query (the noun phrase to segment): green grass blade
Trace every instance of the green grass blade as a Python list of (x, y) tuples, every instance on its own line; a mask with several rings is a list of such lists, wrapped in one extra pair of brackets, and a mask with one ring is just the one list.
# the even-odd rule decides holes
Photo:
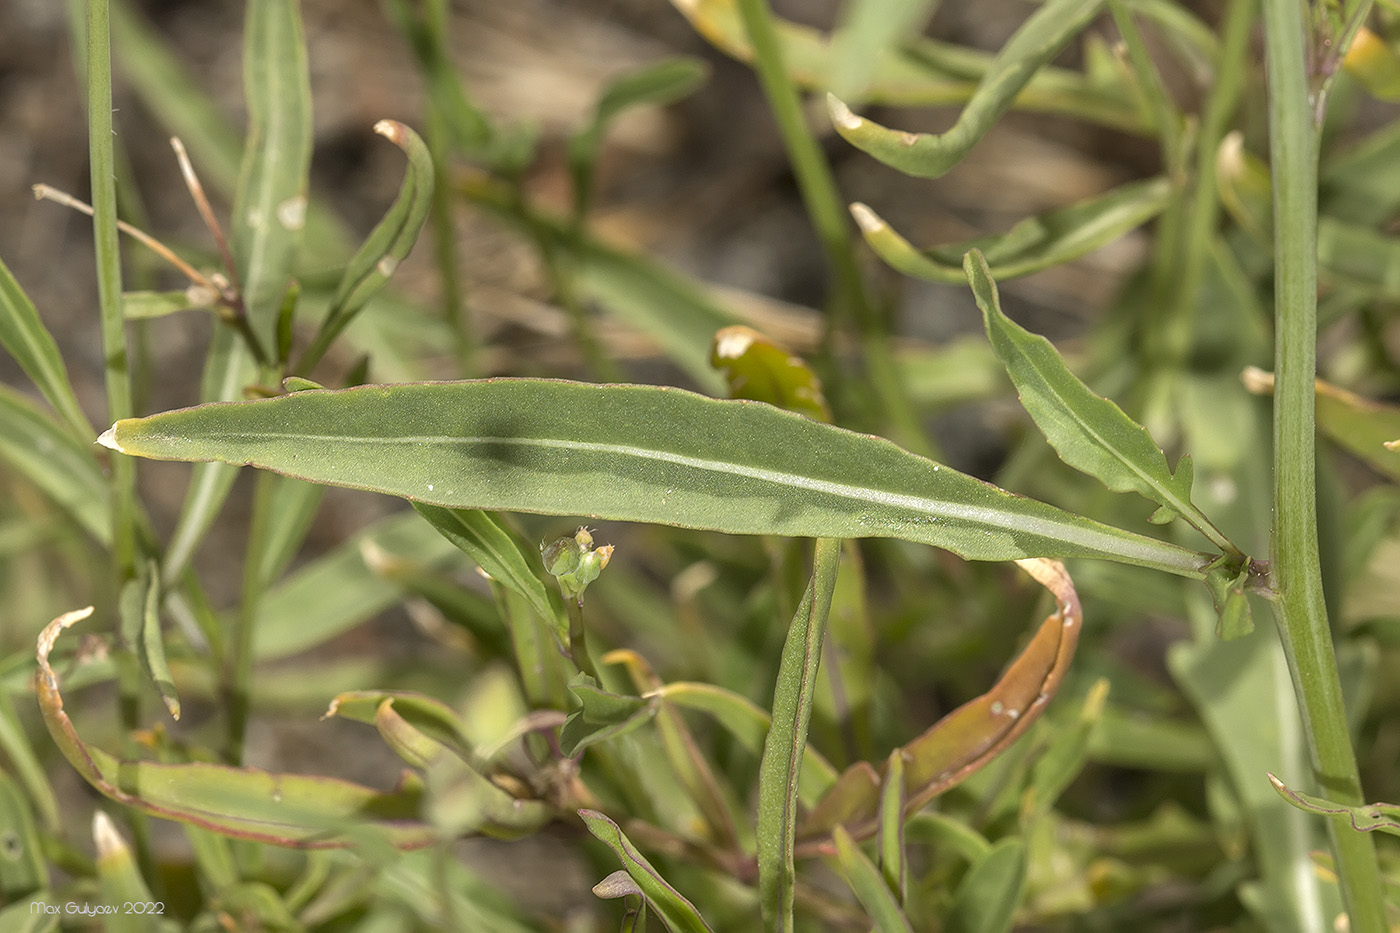
[(234, 198), (231, 241), (249, 324), (265, 354), (276, 346), (277, 317), (305, 225), (311, 152), (311, 105), (306, 47), (298, 5), (292, 0), (251, 0), (247, 7), (244, 42), (245, 94), (249, 117), (243, 157)]
[(865, 204), (857, 203), (850, 207), (868, 245), (891, 267), (911, 277), (947, 284), (960, 284), (966, 280), (962, 259), (969, 250), (978, 249), (984, 254), (997, 280), (1022, 276), (1074, 260), (1132, 231), (1161, 213), (1175, 196), (1170, 181), (1164, 177), (1128, 184), (1098, 197), (1027, 218), (1003, 234), (921, 250), (914, 247)]
[(198, 407), (120, 422), (102, 436), (103, 443), (125, 453), (159, 459), (214, 460), (257, 466), (316, 482), (378, 491), (451, 508), (487, 508), (668, 524), (734, 533), (810, 537), (895, 537), (945, 548), (970, 559), (1001, 560), (1035, 556), (1083, 556), (1151, 566), (1199, 578), (1206, 557), (1177, 546), (1100, 524), (1037, 501), (1018, 497), (900, 449), (888, 441), (835, 428), (760, 403), (715, 400), (673, 389), (642, 386), (601, 386), (552, 380), (500, 379), (471, 382), (368, 386), (336, 391), (310, 390), (272, 399)]
[[(12, 776), (22, 784), (29, 801), (25, 806), (33, 807), (45, 830), (55, 833), (60, 832), (63, 824), (57, 799), (9, 693), (0, 689), (0, 749), (9, 765), (4, 773), (7, 780)], [(15, 821), (0, 825), (19, 825)]]
[(793, 911), (795, 875), (794, 846), (796, 834), (799, 773), (807, 737), (827, 623), (841, 555), (841, 541), (825, 537), (816, 541), (812, 579), (789, 629), (781, 657), (774, 694), (771, 723), (760, 766), (757, 822), (759, 890), (762, 912), (767, 930), (795, 931)]
[(895, 131), (854, 115), (849, 108), (832, 94), (827, 98), (834, 127), (848, 142), (890, 166), (915, 177), (938, 178), (958, 163), (997, 121), (1040, 68), (1048, 64), (1098, 13), (1105, 0), (1050, 0), (1034, 12), (1002, 49), (951, 129), (942, 135), (916, 134)]
[(49, 402), (78, 437), (86, 437), (91, 427), (78, 402), (54, 339), (41, 320), (35, 307), (8, 268), (0, 260), (0, 345), (11, 354)]
[(140, 609), (140, 637), (137, 652), (142, 667), (156, 688), (171, 716), (178, 721), (180, 717), (181, 707), (177, 691), (166, 658), (165, 647), (160, 625), (161, 583), (157, 569), (152, 562), (148, 567), (145, 593), (143, 594)]
[(873, 921), (873, 929), (878, 933), (913, 933), (913, 929), (881, 872), (852, 839), (849, 833), (839, 827), (834, 831), (834, 841), (838, 860), (845, 878)]
[[(878, 834), (879, 869), (887, 887), (900, 904), (904, 903), (907, 889), (908, 868), (906, 856), (904, 831), (906, 802), (903, 757), (900, 750), (896, 749), (888, 757), (879, 805)], [(839, 853), (841, 843), (838, 838), (837, 845)]]
[(673, 933), (710, 933), (710, 929), (694, 906), (669, 883), (632, 844), (614, 821), (598, 811), (583, 809), (578, 811), (590, 833), (610, 847), (621, 861), (625, 869), (650, 907)]

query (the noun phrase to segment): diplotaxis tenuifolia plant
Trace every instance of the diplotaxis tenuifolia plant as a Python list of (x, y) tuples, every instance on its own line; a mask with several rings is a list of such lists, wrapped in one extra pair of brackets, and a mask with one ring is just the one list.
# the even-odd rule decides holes
[[(90, 192), (41, 193), (92, 215), (94, 355), (72, 352), (71, 332), (0, 265), (0, 341), (26, 381), (0, 387), (0, 577), (8, 591), (0, 722), (0, 927), (223, 930), (1122, 930), (1388, 931), (1400, 927), (1396, 745), (1400, 430), (1396, 333), (1400, 148), (1394, 10), (1358, 3), (1017, 0), (849, 0), (799, 23), (760, 0), (679, 0), (657, 11), (546, 0), (505, 8), (396, 0), (342, 17), (309, 0), (249, 0), (238, 8), (243, 83), (237, 118), (219, 84), (196, 72), (178, 20), (152, 22), (131, 2), (72, 3), (71, 44), (85, 87)], [(142, 204), (191, 195), (206, 232), (179, 238)], [(374, 87), (396, 108), (336, 133), (327, 118)], [(175, 335), (203, 348), (193, 368), (160, 353)], [(174, 158), (144, 143), (152, 124), (180, 139)], [(180, 184), (148, 175), (153, 160), (182, 167)]]

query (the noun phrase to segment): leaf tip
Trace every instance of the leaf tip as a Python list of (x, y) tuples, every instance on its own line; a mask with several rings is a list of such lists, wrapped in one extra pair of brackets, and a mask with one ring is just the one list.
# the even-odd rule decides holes
[(853, 113), (849, 107), (832, 93), (828, 93), (827, 98), (828, 113), (837, 129), (851, 131), (859, 129), (864, 121)]
[(101, 809), (94, 811), (92, 829), (96, 855), (99, 860), (104, 860), (129, 854), (129, 848), (121, 836), (111, 818)]
[(1248, 392), (1257, 395), (1267, 395), (1272, 393), (1274, 388), (1274, 375), (1256, 366), (1248, 366), (1241, 372), (1240, 380)]
[(380, 119), (373, 127), (374, 132), (386, 138), (402, 148), (407, 142), (406, 128), (403, 123), (390, 119)]
[(108, 448), (119, 452), (123, 452), (121, 447), (115, 437), (116, 423), (113, 426), (104, 431), (96, 440), (97, 443)]
[(850, 205), (849, 211), (864, 234), (875, 234), (888, 225), (873, 210), (863, 203), (857, 202)]

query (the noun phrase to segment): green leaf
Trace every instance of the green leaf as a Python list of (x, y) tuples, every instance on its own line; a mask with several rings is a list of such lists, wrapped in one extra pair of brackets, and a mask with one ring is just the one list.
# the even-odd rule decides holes
[(794, 848), (797, 820), (798, 778), (807, 737), (827, 623), (841, 555), (841, 542), (827, 537), (816, 542), (811, 579), (790, 627), (783, 647), (772, 706), (772, 720), (760, 765), (757, 823), (759, 890), (761, 908), (767, 930), (794, 931)]
[(596, 159), (605, 132), (612, 120), (629, 108), (649, 105), (664, 106), (682, 99), (695, 91), (708, 77), (710, 67), (703, 61), (692, 57), (674, 56), (624, 74), (614, 80), (607, 86), (598, 100), (590, 121), (568, 141), (568, 157), (574, 188), (575, 217), (581, 219), (591, 203)]
[[(975, 94), (977, 83), (997, 65), (993, 54), (964, 46), (908, 36), (899, 49), (868, 62), (870, 69), (860, 97), (870, 103), (910, 106), (942, 106), (966, 103)], [(1012, 104), (1017, 108), (1068, 115), (1095, 121), (1130, 132), (1146, 132), (1151, 125), (1132, 89), (1117, 72), (1107, 80), (1048, 65), (1037, 70)], [(796, 84), (815, 91), (837, 91), (842, 58), (854, 42), (839, 33), (830, 37), (807, 26), (779, 19), (775, 24), (782, 60)], [(745, 62), (753, 60), (753, 48), (733, 0), (671, 0), (699, 33), (728, 55)]]
[(710, 929), (694, 906), (671, 885), (663, 877), (632, 844), (613, 820), (594, 810), (582, 809), (578, 811), (590, 833), (609, 846), (619, 858), (649, 906), (673, 933), (710, 933)]
[(1359, 832), (1369, 832), (1377, 830), (1400, 836), (1400, 805), (1377, 803), (1359, 806), (1348, 806), (1336, 803), (1325, 798), (1294, 791), (1270, 772), (1267, 776), (1274, 788), (1285, 801), (1302, 810), (1330, 817), (1343, 817), (1349, 820), (1351, 828)]
[(1156, 567), (1199, 579), (1207, 558), (1180, 547), (1110, 527), (1006, 492), (899, 449), (888, 441), (835, 428), (760, 403), (715, 400), (672, 389), (641, 386), (599, 386), (551, 380), (500, 379), (472, 382), (370, 386), (334, 391), (307, 391), (276, 398), (198, 407), (119, 422), (100, 438), (105, 445), (136, 456), (251, 464), (308, 480), (378, 491), (451, 508), (486, 508), (660, 523), (735, 533), (811, 537), (896, 537), (945, 548), (970, 559), (1006, 560), (1035, 555), (1099, 557)]
[(57, 677), (47, 660), (60, 631), (90, 615), (91, 608), (63, 615), (46, 627), (39, 640), (37, 690), (40, 707), (53, 741), (79, 774), (100, 793), (137, 811), (206, 828), (233, 837), (287, 846), (318, 848), (349, 845), (371, 828), (380, 837), (402, 846), (423, 845), (433, 839), (432, 829), (416, 821), (420, 794), (411, 786), (384, 793), (336, 778), (297, 774), (277, 774), (253, 768), (237, 768), (205, 763), (171, 764), (118, 758), (82, 740), (65, 711)]
[(103, 929), (112, 933), (161, 933), (179, 929), (178, 923), (166, 918), (157, 918), (122, 909), (116, 905), (148, 904), (156, 900), (145, 880), (131, 847), (121, 835), (112, 819), (102, 809), (93, 813), (92, 832), (96, 857), (98, 888), (102, 901), (117, 908), (111, 917), (102, 924)]
[(955, 166), (990, 129), (1040, 68), (1048, 64), (1099, 12), (1104, 0), (1049, 0), (1037, 9), (1001, 49), (951, 130), (941, 135), (917, 134), (894, 131), (857, 116), (834, 95), (828, 95), (828, 106), (836, 130), (849, 142), (888, 165), (918, 177), (939, 177)]
[(8, 268), (0, 260), (0, 343), (14, 358), (77, 437), (86, 437), (91, 427), (78, 402), (56, 343), (39, 316), (37, 310)]
[(566, 757), (575, 758), (588, 746), (631, 732), (648, 722), (657, 713), (657, 705), (641, 697), (619, 695), (601, 689), (594, 678), (580, 671), (569, 683), (569, 690), (581, 705), (565, 719), (560, 735), (560, 749)]
[(952, 933), (1009, 933), (1026, 881), (1027, 863), (1025, 843), (1018, 837), (1008, 837), (997, 842), (988, 854), (971, 869), (957, 889), (947, 929)]
[(48, 870), (33, 813), (18, 783), (4, 771), (0, 771), (0, 896), (6, 903), (17, 901), (49, 885)]
[[(908, 870), (906, 857), (904, 832), (906, 797), (902, 752), (896, 748), (887, 759), (884, 783), (881, 790), (878, 821), (878, 836), (879, 868), (888, 890), (894, 895), (898, 903), (903, 904), (906, 896)], [(837, 844), (839, 854), (840, 842), (838, 837)]]
[(456, 557), (458, 552), (411, 513), (392, 516), (353, 537), (334, 550), (303, 567), (267, 591), (258, 604), (255, 654), (260, 661), (292, 655), (320, 644), (374, 617), (400, 600), (403, 594), (399, 587), (367, 570), (364, 550), (375, 546), (390, 554), (413, 558), (430, 566), (438, 566)]
[(308, 180), (312, 143), (312, 117), (306, 45), (298, 4), (292, 0), (251, 0), (247, 7), (244, 31), (244, 76), (248, 126), (234, 203), (231, 243), (238, 270), (246, 314), (253, 332), (266, 353), (276, 346), (277, 317), (303, 231), (308, 207)]
[(981, 249), (998, 280), (1018, 277), (1073, 260), (1120, 237), (1161, 213), (1174, 197), (1172, 183), (1164, 177), (1129, 184), (1092, 199), (1024, 219), (1005, 233), (919, 251), (867, 206), (858, 202), (850, 207), (867, 243), (893, 268), (911, 277), (948, 284), (961, 284), (966, 278), (962, 259), (969, 250)]
[[(745, 748), (754, 753), (760, 752), (771, 724), (770, 714), (745, 697), (711, 684), (684, 682), (676, 682), (659, 687), (658, 696), (669, 703), (709, 714)], [(837, 780), (837, 770), (809, 744), (804, 750), (802, 766), (799, 770), (798, 798), (805, 807), (813, 806)]]
[(214, 296), (210, 295), (208, 304), (196, 303), (200, 296), (192, 295), (191, 290), (176, 291), (125, 291), (122, 296), (122, 311), (124, 319), (129, 321), (153, 319), (185, 311), (194, 310), (212, 313)]
[[(20, 717), (9, 692), (0, 688), (0, 750), (8, 764), (4, 772), (6, 779), (18, 779), (29, 799), (24, 805), (26, 812), (32, 807), (47, 832), (59, 833), (63, 825), (57, 798), (25, 728), (25, 722)], [(0, 819), (0, 826), (19, 826), (17, 819)], [(16, 799), (24, 800), (22, 795)]]
[(458, 715), (453, 709), (435, 698), (417, 692), (365, 690), (342, 693), (333, 698), (322, 719), (336, 716), (375, 725), (382, 717), (381, 709), (386, 702), (390, 704), (395, 714), (410, 726), (431, 738), (435, 743), (466, 759), (471, 759), (473, 752), (464, 735)]
[(150, 562), (144, 575), (146, 587), (139, 606), (140, 629), (138, 642), (134, 645), (143, 670), (155, 686), (163, 702), (173, 719), (179, 720), (181, 709), (180, 702), (166, 658), (164, 642), (160, 625), (160, 609), (162, 596), (159, 572), (154, 562)]
[(430, 152), (418, 134), (404, 124), (391, 120), (380, 120), (374, 127), (375, 132), (387, 138), (408, 155), (408, 168), (395, 201), (348, 263), (323, 322), (307, 355), (309, 362), (318, 359), (332, 341), (375, 294), (382, 289), (399, 264), (410, 252), (426, 220), (432, 204), (434, 173)]
[(921, 31), (940, 0), (851, 0), (844, 5), (841, 26), (833, 36), (831, 47), (831, 90), (838, 96), (848, 99), (861, 97), (876, 74), (882, 59), (897, 54), (899, 45), (908, 37)]
[(525, 599), (540, 619), (549, 624), (563, 645), (567, 643), (568, 623), (563, 604), (556, 588), (549, 587), (536, 575), (534, 559), (512, 533), (497, 518), (478, 510), (449, 509), (414, 501), (413, 506), (439, 533), (472, 558), (491, 579)]
[(47, 495), (96, 541), (107, 544), (111, 538), (110, 493), (89, 445), (82, 443), (29, 400), (8, 386), (0, 385), (0, 461)]
[[(167, 545), (162, 568), (167, 579), (177, 579), (193, 556), (224, 503), (239, 472), (236, 467), (218, 463), (203, 463), (194, 468), (177, 523)], [(232, 328), (220, 327), (214, 331), (201, 379), (200, 398), (204, 402), (234, 400), (242, 397), (244, 385), (256, 378), (256, 369), (251, 352)]]
[(974, 250), (964, 259), (964, 267), (978, 305), (982, 311), (989, 339), (1016, 387), (1022, 404), (1065, 463), (1099, 479), (1111, 490), (1137, 492), (1177, 515), (1191, 516), (1197, 512), (1190, 502), (1192, 471), (1184, 460), (1174, 475), (1168, 468), (1166, 458), (1145, 429), (1130, 419), (1116, 404), (1094, 393), (1070, 371), (1049, 341), (1016, 325), (1001, 311), (996, 287), (983, 256)]
[(879, 933), (912, 933), (913, 929), (881, 872), (861, 850), (843, 828), (838, 827), (834, 833), (834, 844), (843, 875), (874, 923), (873, 929)]

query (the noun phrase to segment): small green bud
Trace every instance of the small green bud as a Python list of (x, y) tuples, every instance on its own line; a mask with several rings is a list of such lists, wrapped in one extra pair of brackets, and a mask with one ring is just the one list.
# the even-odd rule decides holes
[(594, 539), (587, 529), (580, 527), (573, 537), (562, 537), (541, 545), (541, 553), (545, 569), (558, 580), (561, 591), (565, 597), (581, 600), (584, 591), (600, 574), (610, 561), (614, 549), (611, 544), (594, 550), (592, 546)]

